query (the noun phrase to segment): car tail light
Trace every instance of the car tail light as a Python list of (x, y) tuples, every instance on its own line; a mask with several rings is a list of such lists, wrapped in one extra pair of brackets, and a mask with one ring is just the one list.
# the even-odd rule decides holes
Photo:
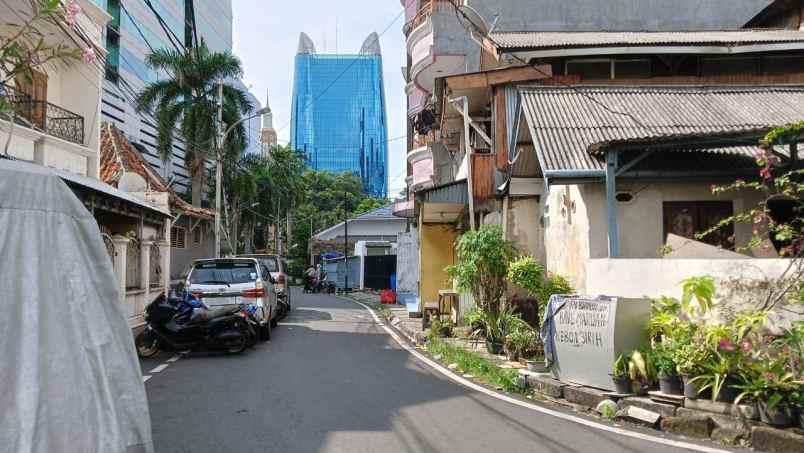
[(277, 283), (280, 284), (285, 284), (285, 276), (284, 274), (280, 274), (276, 280)]
[(241, 292), (242, 297), (249, 298), (258, 298), (265, 297), (266, 293), (265, 288), (260, 287), (252, 289), (244, 290)]

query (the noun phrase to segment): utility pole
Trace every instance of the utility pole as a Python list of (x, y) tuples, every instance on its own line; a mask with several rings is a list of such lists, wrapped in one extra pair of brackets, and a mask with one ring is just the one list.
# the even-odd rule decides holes
[(344, 232), (345, 236), (344, 241), (344, 278), (345, 276), (344, 285), (344, 292), (346, 292), (349, 287), (348, 247), (348, 194), (344, 191)]
[(313, 216), (311, 215), (309, 219), (310, 221), (310, 236), (308, 241), (308, 245), (310, 252), (310, 265), (313, 266), (315, 265), (314, 255), (313, 244)]
[(217, 259), (221, 257), (220, 243), (221, 221), (220, 210), (221, 212), (222, 190), (222, 154), (224, 137), (223, 120), (223, 83), (221, 80), (218, 87), (218, 122), (217, 126), (216, 155), (216, 183), (215, 206), (215, 233), (214, 238), (215, 240), (214, 255)]

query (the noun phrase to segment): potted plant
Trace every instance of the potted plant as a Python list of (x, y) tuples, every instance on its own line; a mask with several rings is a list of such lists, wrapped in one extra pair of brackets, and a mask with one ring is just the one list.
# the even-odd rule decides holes
[(613, 364), (612, 377), (616, 393), (622, 395), (632, 394), (632, 381), (629, 372), (629, 362), (627, 357), (623, 354), (619, 354)]
[(452, 324), (450, 320), (444, 320), (439, 316), (431, 316), (430, 323), (428, 331), (428, 338), (439, 338), (450, 337), (452, 332)]
[(702, 364), (707, 362), (709, 353), (705, 345), (690, 341), (683, 344), (678, 344), (673, 350), (673, 358), (676, 364), (676, 369), (682, 380), (683, 394), (686, 398), (697, 399), (700, 392), (697, 384), (693, 382), (693, 377), (703, 373)]
[(642, 395), (647, 393), (647, 391), (655, 380), (655, 370), (650, 355), (637, 350), (632, 352), (628, 359), (628, 370), (634, 392)]
[(521, 356), (530, 348), (536, 337), (535, 331), (527, 325), (521, 325), (513, 328), (507, 335), (505, 341), (505, 349), (508, 354), (509, 360), (514, 361), (518, 361)]
[(785, 368), (786, 357), (777, 358), (763, 357), (763, 360), (757, 360), (745, 367), (742, 376), (744, 383), (734, 386), (743, 391), (735, 398), (735, 405), (747, 398), (751, 399), (756, 403), (761, 421), (775, 427), (787, 427), (792, 425), (794, 414), (794, 394), (804, 383), (795, 380), (793, 374)]
[(681, 381), (677, 373), (676, 364), (673, 359), (672, 351), (669, 345), (664, 342), (656, 342), (651, 352), (652, 359), (658, 373), (659, 386), (660, 392), (670, 395), (682, 395)]
[(797, 410), (798, 422), (800, 428), (804, 430), (804, 389), (800, 388), (794, 392), (792, 399)]

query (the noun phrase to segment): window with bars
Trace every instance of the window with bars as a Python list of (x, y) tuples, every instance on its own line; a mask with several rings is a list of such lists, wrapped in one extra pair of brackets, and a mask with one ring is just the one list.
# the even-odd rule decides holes
[(173, 226), (171, 229), (171, 248), (175, 248), (182, 249), (186, 248), (186, 229), (181, 227)]

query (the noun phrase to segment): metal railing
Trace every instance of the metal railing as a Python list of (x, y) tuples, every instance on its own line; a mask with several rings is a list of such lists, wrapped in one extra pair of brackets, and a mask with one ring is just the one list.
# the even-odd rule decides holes
[(67, 141), (78, 144), (84, 144), (84, 118), (59, 106), (43, 101), (34, 99), (21, 91), (6, 84), (0, 84), (0, 97), (13, 106), (18, 121), (26, 123), (32, 128)]
[(433, 12), (438, 10), (443, 7), (451, 8), (463, 5), (463, 0), (422, 0), (417, 13), (414, 17), (403, 26), (403, 31), (406, 37), (408, 37), (412, 31), (432, 16)]

